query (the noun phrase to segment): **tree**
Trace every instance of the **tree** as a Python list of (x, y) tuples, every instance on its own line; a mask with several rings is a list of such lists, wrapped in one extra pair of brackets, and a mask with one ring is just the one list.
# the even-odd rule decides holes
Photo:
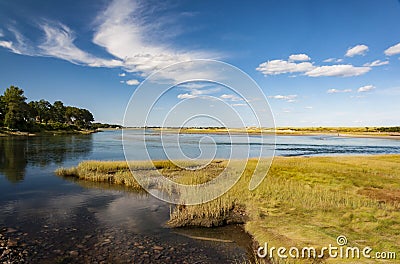
[(3, 101), (3, 96), (0, 95), (0, 126), (3, 126), (4, 125), (5, 109), (5, 103)]
[(66, 119), (65, 116), (66, 108), (62, 102), (60, 101), (55, 101), (52, 107), (53, 111), (53, 113), (52, 120), (55, 122), (64, 123)]
[(39, 123), (43, 123), (44, 122), (47, 124), (52, 118), (52, 105), (47, 101), (43, 99), (39, 100), (41, 101), (33, 101), (29, 103), (29, 105), (31, 108), (31, 112)]
[(86, 109), (80, 109), (80, 120), (85, 128), (89, 128), (91, 126), (91, 122), (94, 121), (94, 118), (91, 112)]
[(11, 87), (7, 88), (1, 100), (4, 105), (5, 112), (4, 121), (4, 125), (10, 128), (15, 129), (23, 130), (27, 128), (27, 123), (29, 120), (29, 108), (26, 102), (26, 98), (23, 90), (19, 88), (14, 86), (9, 86)]
[[(0, 126), (6, 126), (12, 129), (16, 129), (26, 131), (39, 131), (45, 129), (49, 130), (66, 129), (70, 129), (67, 124), (76, 126), (79, 128), (87, 128), (91, 127), (94, 120), (92, 113), (88, 110), (70, 106), (66, 106), (60, 101), (56, 101), (52, 104), (43, 99), (26, 103), (26, 98), (22, 89), (11, 85), (0, 97)], [(43, 122), (47, 124), (44, 126), (40, 124)]]

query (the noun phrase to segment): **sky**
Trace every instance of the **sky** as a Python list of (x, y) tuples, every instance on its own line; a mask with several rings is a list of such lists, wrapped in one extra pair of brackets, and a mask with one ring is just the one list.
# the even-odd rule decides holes
[[(187, 113), (224, 113), (227, 105), (231, 112), (240, 114), (241, 122), (230, 122), (231, 114), (220, 115), (223, 124), (231, 126), (257, 126), (249, 107), (258, 100), (267, 100), (276, 126), (400, 126), (400, 0), (371, 1), (367, 0), (337, 1), (303, 0), (234, 1), (182, 0), (169, 1), (137, 0), (92, 1), (86, 0), (59, 1), (43, 0), (0, 0), (0, 93), (12, 85), (22, 88), (28, 101), (45, 99), (51, 102), (61, 100), (66, 104), (88, 109), (93, 113), (96, 120), (101, 122), (123, 124), (125, 110), (129, 109), (131, 118), (135, 118), (135, 109), (141, 108), (140, 104), (127, 106), (134, 92), (144, 87), (143, 81), (156, 72), (177, 63), (195, 60), (218, 60), (233, 66), (255, 81), (264, 95), (255, 97), (256, 91), (244, 84), (240, 88), (244, 93), (230, 89), (212, 79), (180, 83), (185, 81), (182, 74), (174, 74), (172, 87), (154, 106), (147, 125), (161, 125), (166, 120), (179, 120), (168, 124), (179, 126), (183, 123), (193, 125), (217, 125), (222, 123), (199, 118), (188, 122)], [(149, 86), (143, 94), (151, 94), (154, 90)], [(207, 72), (203, 66), (191, 70)], [(269, 111), (265, 111), (266, 116), (271, 115)]]

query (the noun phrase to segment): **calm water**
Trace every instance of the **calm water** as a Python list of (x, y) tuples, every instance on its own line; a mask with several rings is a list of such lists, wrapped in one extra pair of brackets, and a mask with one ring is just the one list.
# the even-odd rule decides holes
[[(0, 226), (15, 227), (34, 237), (39, 236), (44, 227), (52, 227), (58, 230), (66, 226), (79, 227), (89, 231), (88, 226), (94, 229), (111, 227), (130, 230), (136, 233), (153, 234), (159, 236), (172, 237), (172, 231), (162, 226), (169, 216), (169, 205), (145, 194), (132, 193), (106, 185), (78, 183), (63, 179), (53, 174), (54, 170), (61, 166), (67, 167), (75, 165), (84, 160), (124, 160), (121, 131), (107, 131), (90, 135), (57, 136), (22, 138), (23, 137), (0, 138)], [(381, 139), (305, 136), (278, 136), (276, 140), (276, 155), (290, 156), (307, 155), (378, 154), (400, 153), (400, 141)], [(223, 135), (210, 135), (206, 138), (202, 135), (182, 135), (177, 138), (173, 135), (165, 135), (164, 146), (167, 150), (169, 157), (178, 158), (183, 154), (193, 158), (203, 155), (214, 155), (218, 158), (228, 158), (231, 154), (231, 148), (236, 148), (235, 158), (245, 157), (248, 149), (251, 156), (257, 156), (260, 151), (269, 155), (274, 148), (270, 138), (263, 139), (259, 136), (251, 136), (248, 144), (245, 136), (235, 135), (230, 139)], [(138, 149), (144, 144), (138, 140), (142, 136), (133, 130), (127, 132), (125, 148), (131, 159), (143, 160), (146, 156)], [(161, 150), (160, 135), (150, 133), (146, 138), (146, 144), (150, 156), (155, 159), (166, 159), (166, 154)], [(250, 243), (249, 240), (229, 237), (242, 243)], [(217, 237), (221, 238), (220, 231), (215, 231)], [(232, 231), (223, 231), (231, 235)], [(207, 236), (212, 236), (209, 229)]]

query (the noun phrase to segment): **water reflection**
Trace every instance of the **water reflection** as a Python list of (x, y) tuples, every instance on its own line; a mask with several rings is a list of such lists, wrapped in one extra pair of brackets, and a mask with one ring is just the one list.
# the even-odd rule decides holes
[(0, 173), (4, 175), (6, 179), (12, 183), (16, 183), (22, 181), (24, 178), (25, 173), (25, 169), (27, 162), (25, 148), (25, 144), (16, 138), (10, 138), (0, 138)]
[(57, 164), (62, 164), (65, 160), (72, 159), (77, 159), (90, 153), (93, 147), (92, 139), (92, 135), (75, 135), (71, 136), (51, 136), (29, 137), (6, 137), (0, 138), (0, 174), (4, 175), (6, 179), (12, 183), (17, 183), (24, 180), (27, 165), (44, 167), (52, 163)]

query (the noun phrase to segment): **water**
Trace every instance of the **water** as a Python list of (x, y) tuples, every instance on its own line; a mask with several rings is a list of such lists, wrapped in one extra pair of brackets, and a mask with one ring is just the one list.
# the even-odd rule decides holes
[[(76, 165), (83, 160), (124, 160), (121, 131), (108, 131), (89, 135), (78, 135), (35, 137), (8, 137), (0, 138), (0, 227), (13, 227), (26, 234), (27, 241), (47, 241), (48, 246), (59, 244), (59, 247), (73, 247), (79, 239), (89, 234), (100, 236), (106, 230), (120, 230), (136, 235), (150, 235), (162, 242), (172, 244), (193, 231), (197, 237), (199, 232), (205, 236), (215, 237), (237, 241), (230, 246), (234, 252), (242, 252), (237, 247), (242, 249), (251, 244), (250, 238), (241, 233), (230, 228), (201, 230), (201, 229), (184, 230), (184, 234), (177, 234), (163, 225), (169, 218), (169, 205), (143, 193), (133, 193), (123, 188), (102, 184), (75, 182), (58, 177), (54, 174), (54, 170), (61, 166), (68, 167)], [(164, 137), (164, 146), (167, 150), (169, 157), (178, 158), (183, 154), (193, 158), (203, 155), (210, 155), (219, 158), (229, 158), (232, 154), (231, 148), (236, 148), (233, 157), (237, 158), (246, 157), (248, 152), (252, 158), (261, 152), (265, 155), (272, 154), (274, 144), (269, 137), (261, 138), (258, 134), (248, 138), (242, 135), (234, 135), (231, 139), (224, 135), (210, 135), (188, 134), (177, 137), (172, 134)], [(312, 155), (347, 155), (400, 153), (400, 140), (383, 139), (306, 136), (277, 136), (276, 141), (276, 155), (289, 156)], [(143, 160), (147, 154), (139, 150), (143, 143), (139, 140), (141, 136), (136, 130), (126, 131), (125, 149), (130, 159)], [(163, 152), (159, 134), (150, 132), (146, 137), (146, 143), (150, 157), (154, 159), (164, 159), (168, 156)], [(200, 145), (198, 141), (203, 138)]]

